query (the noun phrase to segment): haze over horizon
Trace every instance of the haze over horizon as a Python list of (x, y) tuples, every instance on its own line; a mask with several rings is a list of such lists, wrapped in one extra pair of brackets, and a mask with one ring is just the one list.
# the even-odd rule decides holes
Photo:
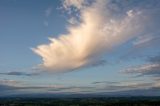
[(117, 96), (121, 95), (142, 96), (160, 96), (160, 45), (160, 0), (78, 0), (0, 0), (0, 51), (0, 97), (4, 97), (16, 95), (39, 95), (43, 94), (50, 95), (58, 95), (73, 94), (82, 95), (93, 94), (112, 95)]

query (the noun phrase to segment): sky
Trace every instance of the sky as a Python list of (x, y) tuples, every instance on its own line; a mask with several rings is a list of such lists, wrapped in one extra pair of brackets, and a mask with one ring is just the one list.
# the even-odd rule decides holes
[(15, 95), (36, 94), (93, 94), (113, 94), (117, 95), (160, 96), (160, 46), (159, 48), (160, 40), (160, 0), (79, 0), (0, 0), (0, 92), (1, 90), (0, 97), (3, 97)]

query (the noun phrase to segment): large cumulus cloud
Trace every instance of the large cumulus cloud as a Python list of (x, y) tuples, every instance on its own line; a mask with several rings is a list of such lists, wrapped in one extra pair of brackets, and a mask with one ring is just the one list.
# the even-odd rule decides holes
[[(50, 42), (51, 43), (47, 44), (38, 45), (38, 47), (33, 49), (33, 51), (37, 54), (42, 57), (43, 62), (40, 66), (42, 69), (49, 70), (53, 72), (61, 72), (68, 71), (87, 66), (88, 65), (92, 64), (99, 60), (100, 56), (104, 53), (130, 39), (136, 36), (140, 35), (144, 28), (145, 24), (148, 20), (143, 11), (136, 9), (127, 9), (119, 13), (119, 9), (118, 4), (114, 4), (114, 5), (109, 2), (105, 0), (97, 0), (89, 5), (86, 5), (86, 3), (83, 3), (83, 0), (79, 0), (81, 1), (79, 2), (72, 3), (72, 1), (66, 2), (65, 0), (65, 8), (68, 8), (68, 6), (72, 7), (73, 5), (79, 12), (79, 13), (77, 21), (79, 21), (79, 25), (68, 25), (67, 29), (69, 33), (65, 34), (61, 34), (58, 38), (50, 38)], [(113, 7), (110, 6), (112, 5)]]

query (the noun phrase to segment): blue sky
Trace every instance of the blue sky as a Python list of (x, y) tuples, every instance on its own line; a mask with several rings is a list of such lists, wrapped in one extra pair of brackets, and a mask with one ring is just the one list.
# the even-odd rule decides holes
[(93, 1), (87, 0), (63, 0), (65, 1), (57, 0), (0, 0), (0, 81), (0, 90), (3, 91), (2, 96), (6, 96), (19, 94), (36, 93), (90, 93), (115, 92), (143, 90), (145, 89), (147, 93), (142, 93), (142, 95), (160, 95), (156, 93), (160, 86), (159, 80), (160, 62), (160, 33), (159, 29), (160, 25), (160, 0), (127, 0), (122, 2), (121, 0), (103, 0), (101, 1), (97, 0)]

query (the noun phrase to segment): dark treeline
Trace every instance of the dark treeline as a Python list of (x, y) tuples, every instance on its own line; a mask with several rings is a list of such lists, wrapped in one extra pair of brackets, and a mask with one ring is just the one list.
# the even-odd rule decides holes
[(109, 97), (111, 98), (1, 98), (0, 101), (0, 106), (160, 106), (160, 97), (111, 97), (113, 98)]

